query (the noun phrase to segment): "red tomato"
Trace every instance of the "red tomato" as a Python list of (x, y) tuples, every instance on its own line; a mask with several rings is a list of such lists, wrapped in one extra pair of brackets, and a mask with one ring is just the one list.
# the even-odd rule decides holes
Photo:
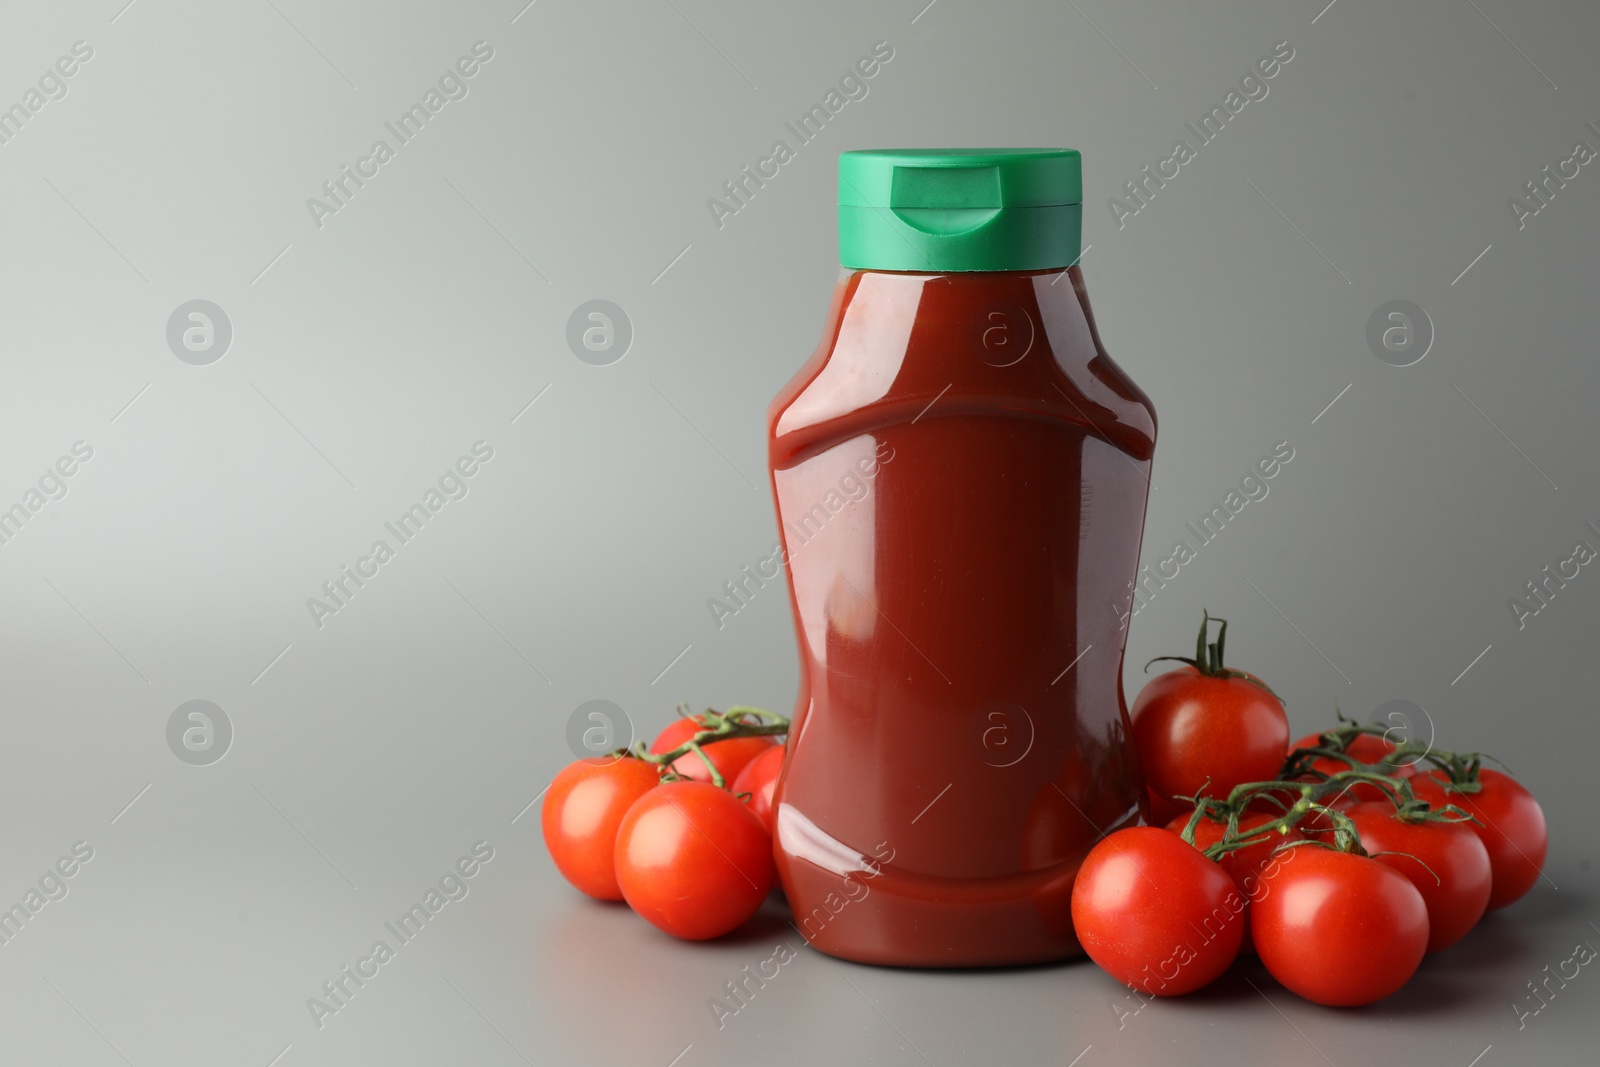
[(1428, 946), (1429, 916), (1420, 892), (1404, 876), (1377, 860), (1316, 845), (1304, 845), (1280, 852), (1262, 875), (1261, 890), (1252, 904), (1253, 936), (1258, 954), (1272, 976), (1293, 992), (1316, 1003), (1331, 1006), (1354, 1006), (1372, 1003), (1397, 991), (1415, 972)]
[[(1232, 879), (1240, 894), (1247, 902), (1258, 892), (1261, 872), (1268, 864), (1275, 849), (1284, 844), (1303, 839), (1298, 830), (1291, 830), (1285, 835), (1275, 835), (1260, 843), (1227, 853), (1215, 861)], [(1194, 847), (1203, 851), (1223, 839), (1226, 828), (1226, 821), (1205, 818), (1196, 826)], [(1253, 829), (1273, 820), (1276, 816), (1267, 813), (1247, 812), (1239, 817), (1239, 836), (1245, 836)], [(1244, 909), (1240, 952), (1254, 952), (1249, 923), (1249, 909)], [(1187, 814), (1178, 816), (1166, 826), (1169, 831), (1181, 835), (1191, 815)]]
[(1548, 846), (1547, 828), (1542, 809), (1531, 793), (1508, 775), (1488, 768), (1479, 770), (1479, 793), (1459, 792), (1448, 787), (1448, 777), (1440, 770), (1419, 775), (1410, 781), (1416, 796), (1437, 808), (1451, 803), (1474, 815), (1482, 825), (1467, 823), (1487, 848), (1492, 880), (1488, 911), (1504, 907), (1525, 895), (1541, 874)]
[(1159, 675), (1143, 687), (1131, 712), (1132, 733), (1149, 794), (1152, 823), (1164, 823), (1190, 807), (1171, 798), (1195, 795), (1204, 787), (1208, 795), (1223, 798), (1240, 783), (1275, 779), (1282, 766), (1290, 729), (1281, 702), (1262, 686), (1240, 677), (1209, 677), (1190, 665)]
[(633, 803), (659, 785), (659, 767), (633, 757), (602, 760), (581, 760), (567, 766), (553, 780), (545, 796), (541, 817), (543, 836), (548, 850), (565, 879), (585, 894), (603, 900), (623, 900), (614, 865), (614, 850), (619, 825)]
[(775, 815), (772, 805), (773, 794), (786, 751), (784, 746), (776, 745), (769, 748), (745, 765), (734, 782), (732, 792), (736, 795), (749, 792), (748, 809), (761, 820), (771, 834), (775, 831)]
[[(1354, 762), (1365, 764), (1376, 764), (1397, 746), (1380, 736), (1369, 734), (1357, 734), (1349, 741), (1343, 751)], [(1319, 802), (1343, 810), (1362, 802), (1386, 800), (1389, 796), (1380, 786), (1360, 781), (1348, 787), (1338, 795), (1324, 798)], [(1333, 757), (1318, 757), (1312, 764), (1313, 769), (1328, 775), (1352, 769), (1351, 762)], [(1398, 779), (1408, 779), (1415, 774), (1417, 766), (1413, 763), (1396, 766), (1381, 772)], [(1323, 747), (1320, 734), (1312, 734), (1297, 740), (1289, 750)]]
[[(731, 784), (745, 766), (777, 743), (774, 737), (747, 737), (713, 742), (702, 746), (702, 751), (713, 761), (727, 784)], [(697, 718), (681, 718), (675, 720), (659, 733), (648, 749), (650, 753), (659, 755), (674, 750), (689, 740), (703, 727)], [(702, 782), (712, 782), (711, 775), (703, 760), (690, 751), (672, 763), (672, 770), (683, 777)]]
[(678, 781), (664, 784), (639, 799), (624, 817), (616, 838), (616, 874), (625, 900), (644, 918), (663, 931), (683, 939), (702, 940), (720, 936), (738, 927), (753, 915), (771, 890), (775, 874), (771, 838), (762, 822), (731, 793), (702, 782)]
[(1236, 959), (1242, 935), (1245, 902), (1227, 873), (1172, 833), (1157, 827), (1132, 827), (1108, 835), (1089, 852), (1077, 874), (1071, 897), (1071, 915), (1076, 933), (1087, 954), (1118, 982), (1152, 995), (1177, 996), (1199, 989), (1218, 977)]
[(1346, 813), (1356, 824), (1363, 847), (1378, 861), (1400, 872), (1419, 890), (1428, 913), (1430, 929), (1427, 952), (1437, 952), (1459, 940), (1474, 927), (1484, 914), (1491, 892), (1491, 869), (1488, 853), (1468, 822), (1407, 822), (1397, 817), (1394, 805), (1386, 800), (1357, 804)]

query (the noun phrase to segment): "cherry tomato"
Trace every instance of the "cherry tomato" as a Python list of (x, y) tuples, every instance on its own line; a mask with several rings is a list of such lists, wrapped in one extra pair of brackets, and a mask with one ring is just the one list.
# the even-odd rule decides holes
[(1378, 861), (1400, 872), (1419, 890), (1428, 913), (1430, 929), (1427, 952), (1437, 952), (1459, 940), (1475, 926), (1484, 914), (1491, 890), (1491, 869), (1488, 853), (1468, 822), (1406, 821), (1398, 817), (1394, 805), (1388, 801), (1360, 803), (1346, 812), (1356, 825), (1362, 845)]
[[(1376, 764), (1397, 747), (1384, 738), (1374, 734), (1356, 734), (1342, 750), (1352, 761), (1364, 764)], [(1362, 802), (1389, 800), (1389, 796), (1381, 786), (1363, 782), (1353, 784), (1336, 796), (1326, 797), (1320, 802), (1342, 811)], [(1351, 763), (1339, 758), (1323, 756), (1316, 759), (1311, 765), (1313, 769), (1328, 775), (1352, 769)], [(1402, 764), (1383, 771), (1390, 777), (1408, 779), (1416, 772), (1416, 764)], [(1319, 734), (1312, 734), (1297, 740), (1289, 749), (1328, 747), (1323, 745)]]
[(1280, 700), (1260, 684), (1240, 677), (1210, 677), (1190, 665), (1159, 675), (1142, 689), (1131, 712), (1132, 733), (1148, 789), (1152, 823), (1164, 823), (1189, 807), (1171, 798), (1194, 795), (1204, 787), (1208, 796), (1224, 797), (1239, 783), (1276, 779), (1283, 762), (1290, 729)]
[(617, 879), (625, 900), (645, 919), (663, 931), (685, 940), (704, 940), (725, 934), (751, 918), (771, 890), (775, 874), (771, 838), (763, 823), (729, 791), (696, 781), (673, 781), (660, 786), (640, 798), (626, 814), (617, 833), (615, 857)]
[(1315, 845), (1303, 845), (1278, 852), (1263, 874), (1260, 892), (1252, 903), (1253, 936), (1258, 954), (1272, 976), (1291, 991), (1313, 1002), (1330, 1006), (1354, 1006), (1372, 1003), (1397, 991), (1414, 974), (1427, 948), (1429, 933), (1428, 911), (1417, 888), (1397, 871), (1376, 860)]
[(772, 805), (773, 794), (786, 751), (784, 746), (774, 745), (749, 762), (739, 773), (733, 784), (732, 790), (734, 794), (749, 793), (748, 809), (759, 818), (771, 833), (775, 831), (775, 815)]
[[(776, 739), (771, 737), (745, 737), (714, 742), (702, 746), (702, 751), (710, 758), (724, 778), (725, 783), (731, 784), (746, 765), (776, 745)], [(662, 754), (672, 751), (691, 739), (702, 726), (697, 718), (678, 718), (659, 733), (648, 749), (651, 754)], [(679, 775), (700, 782), (711, 782), (711, 775), (703, 760), (690, 751), (672, 763), (672, 770)]]
[[(1292, 829), (1286, 834), (1276, 834), (1260, 843), (1226, 853), (1215, 861), (1232, 879), (1241, 896), (1247, 902), (1258, 892), (1261, 873), (1268, 864), (1275, 849), (1284, 844), (1303, 839), (1298, 830)], [(1226, 829), (1226, 821), (1203, 818), (1196, 828), (1194, 836), (1194, 847), (1202, 851), (1223, 839)], [(1238, 820), (1239, 836), (1246, 836), (1255, 828), (1273, 820), (1276, 816), (1267, 813), (1245, 812)], [(1244, 909), (1240, 952), (1254, 952), (1249, 923), (1249, 906)], [(1169, 831), (1181, 835), (1191, 814), (1179, 815), (1166, 826)]]
[(1218, 977), (1236, 959), (1242, 935), (1245, 903), (1228, 873), (1165, 828), (1132, 827), (1110, 834), (1090, 850), (1078, 872), (1071, 894), (1071, 913), (1075, 932), (1088, 955), (1118, 982), (1152, 995), (1177, 996), (1199, 989)]
[(658, 786), (660, 772), (657, 766), (632, 757), (612, 759), (581, 760), (567, 766), (553, 780), (545, 796), (541, 817), (543, 836), (549, 853), (564, 877), (583, 893), (601, 900), (623, 900), (615, 871), (614, 852), (618, 826), (633, 803)]
[(1547, 827), (1542, 809), (1530, 792), (1509, 776), (1493, 769), (1479, 770), (1479, 792), (1462, 792), (1448, 787), (1448, 777), (1440, 770), (1415, 776), (1410, 782), (1416, 795), (1436, 808), (1452, 803), (1473, 815), (1481, 824), (1467, 823), (1488, 850), (1492, 883), (1487, 910), (1502, 908), (1525, 895), (1541, 874), (1548, 847)]

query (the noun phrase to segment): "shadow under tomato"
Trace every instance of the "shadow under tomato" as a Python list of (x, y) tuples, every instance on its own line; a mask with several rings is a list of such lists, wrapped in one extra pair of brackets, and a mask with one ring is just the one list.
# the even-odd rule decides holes
[(1374, 1004), (1358, 1007), (1333, 1007), (1314, 1004), (1280, 984), (1256, 956), (1242, 956), (1216, 982), (1192, 994), (1167, 1000), (1173, 1005), (1208, 1011), (1226, 1007), (1270, 1006), (1282, 1010), (1293, 1004), (1340, 1015), (1425, 1018), (1431, 1015), (1459, 1013), (1464, 1000), (1483, 999), (1486, 1004), (1490, 999), (1483, 989), (1481, 982), (1453, 976), (1449, 966), (1430, 968), (1433, 958), (1425, 958), (1417, 973), (1400, 991)]
[[(1372, 1004), (1354, 1007), (1315, 1006), (1277, 982), (1258, 959), (1241, 960), (1216, 984), (1187, 999), (1201, 1002), (1198, 998), (1230, 980), (1237, 980), (1246, 1000), (1268, 998), (1278, 1009), (1290, 1002), (1354, 1019), (1409, 1019), (1424, 1020), (1437, 1017), (1458, 1017), (1474, 1008), (1490, 1011), (1504, 1010), (1503, 988), (1483, 982), (1484, 973), (1494, 967), (1504, 971), (1506, 956), (1495, 956), (1493, 948), (1480, 962), (1465, 967), (1454, 954), (1457, 947), (1424, 958), (1417, 971), (1399, 991)], [(1480, 934), (1476, 930), (1467, 940)]]
[(1241, 954), (1223, 975), (1209, 985), (1184, 997), (1171, 999), (1212, 1009), (1261, 1002), (1261, 991), (1271, 997), (1274, 989), (1282, 989), (1270, 975), (1256, 956)]
[(787, 941), (797, 952), (804, 948), (804, 939), (793, 924), (789, 908), (781, 897), (769, 896), (754, 915), (738, 928), (711, 941), (719, 945), (760, 945), (769, 950), (779, 941)]
[(1502, 970), (1514, 962), (1531, 960), (1537, 952), (1536, 943), (1528, 924), (1501, 912), (1491, 912), (1485, 916), (1474, 929), (1458, 942), (1441, 952), (1424, 959), (1422, 969), (1441, 966), (1474, 970)]
[(1341, 1010), (1372, 1013), (1387, 1019), (1426, 1019), (1434, 1017), (1462, 1017), (1464, 1010), (1478, 1007), (1487, 1012), (1504, 1013), (1506, 1000), (1504, 986), (1486, 986), (1481, 975), (1469, 975), (1450, 964), (1426, 957), (1417, 972), (1401, 990), (1377, 1003), (1363, 1008)]

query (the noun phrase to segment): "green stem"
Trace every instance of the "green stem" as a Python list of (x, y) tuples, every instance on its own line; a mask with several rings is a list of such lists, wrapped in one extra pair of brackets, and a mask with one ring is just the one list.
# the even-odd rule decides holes
[[(1347, 815), (1322, 802), (1364, 782), (1382, 791), (1394, 806), (1395, 816), (1406, 823), (1478, 821), (1467, 811), (1451, 803), (1435, 807), (1417, 797), (1406, 779), (1392, 776), (1412, 756), (1427, 760), (1445, 774), (1447, 792), (1477, 793), (1482, 760), (1488, 757), (1481, 753), (1455, 753), (1415, 741), (1394, 746), (1377, 764), (1366, 764), (1349, 756), (1348, 747), (1356, 737), (1367, 733), (1387, 740), (1389, 730), (1380, 724), (1348, 722), (1340, 715), (1341, 725), (1317, 736), (1318, 744), (1296, 749), (1288, 756), (1277, 780), (1241, 783), (1223, 799), (1201, 796), (1187, 798), (1196, 808), (1180, 835), (1191, 844), (1201, 819), (1226, 822), (1223, 838), (1204, 851), (1212, 859), (1286, 835), (1315, 813), (1332, 823), (1333, 844), (1314, 841), (1289, 843), (1320, 845), (1363, 855), (1356, 827)], [(1280, 806), (1283, 813), (1240, 834), (1238, 819), (1258, 799)], [(1347, 769), (1330, 773), (1314, 767), (1320, 760), (1335, 760), (1347, 765)], [(1212, 650), (1220, 658), (1221, 637)]]
[[(1155, 662), (1170, 661), (1184, 663), (1194, 668), (1203, 676), (1222, 679), (1238, 679), (1255, 685), (1282, 702), (1275, 692), (1258, 678), (1245, 671), (1230, 668), (1225, 665), (1224, 652), (1228, 620), (1211, 616), (1203, 608), (1203, 620), (1197, 636), (1195, 657), (1161, 656), (1150, 659), (1145, 666), (1145, 672)], [(1209, 626), (1213, 621), (1219, 624), (1217, 639), (1208, 644)]]
[(1461, 753), (1440, 749), (1422, 741), (1406, 741), (1394, 746), (1377, 764), (1363, 765), (1346, 754), (1349, 746), (1359, 735), (1371, 735), (1387, 741), (1393, 729), (1374, 722), (1360, 723), (1344, 720), (1341, 713), (1341, 725), (1318, 736), (1319, 746), (1294, 750), (1289, 756), (1281, 773), (1283, 777), (1293, 777), (1310, 771), (1311, 757), (1333, 757), (1353, 767), (1367, 767), (1386, 770), (1417, 764), (1425, 760), (1444, 773), (1450, 791), (1471, 794), (1479, 791), (1479, 772), (1484, 759), (1505, 765), (1493, 756), (1478, 752)]
[[(1276, 835), (1285, 835), (1314, 813), (1324, 813), (1334, 825), (1335, 846), (1342, 851), (1358, 851), (1359, 839), (1354, 824), (1347, 816), (1320, 802), (1326, 797), (1340, 794), (1358, 782), (1367, 782), (1384, 791), (1399, 810), (1414, 805), (1427, 806), (1416, 800), (1405, 782), (1371, 770), (1353, 769), (1298, 782), (1279, 780), (1245, 783), (1235, 787), (1224, 801), (1212, 801), (1205, 810), (1198, 809), (1190, 824), (1195, 826), (1204, 814), (1216, 818), (1225, 814), (1230, 825), (1223, 839), (1204, 851), (1213, 860), (1227, 853), (1258, 844)], [(1297, 792), (1298, 798), (1286, 805), (1282, 815), (1252, 828), (1247, 834), (1236, 835), (1238, 817), (1257, 796)], [(1186, 826), (1191, 845), (1193, 841), (1191, 827)], [(1273, 800), (1282, 803), (1276, 795)]]
[[(748, 706), (732, 706), (722, 713), (709, 708), (698, 719), (703, 728), (670, 752), (657, 754), (649, 753), (642, 741), (638, 746), (637, 757), (656, 765), (671, 768), (677, 759), (692, 752), (705, 764), (714, 786), (727, 789), (727, 782), (703, 747), (714, 742), (747, 737), (779, 736), (789, 733), (790, 719), (762, 709)], [(670, 772), (665, 777), (671, 780), (684, 777)], [(687, 705), (679, 704), (679, 710), (687, 716)]]
[[(1334, 848), (1363, 855), (1356, 826), (1346, 814), (1320, 802), (1330, 796), (1338, 796), (1357, 783), (1367, 783), (1383, 791), (1395, 807), (1397, 817), (1407, 822), (1455, 822), (1471, 820), (1471, 814), (1452, 804), (1437, 809), (1416, 797), (1407, 782), (1357, 764), (1351, 769), (1329, 775), (1314, 771), (1303, 781), (1279, 780), (1245, 783), (1234, 788), (1225, 800), (1198, 798), (1195, 811), (1183, 831), (1184, 840), (1194, 844), (1194, 832), (1203, 817), (1227, 822), (1223, 839), (1204, 850), (1207, 856), (1214, 859), (1288, 833), (1314, 814), (1321, 814), (1333, 824)], [(1251, 828), (1246, 834), (1238, 832), (1238, 818), (1258, 797), (1265, 797), (1284, 806), (1283, 814)], [(1299, 794), (1292, 802), (1285, 803), (1278, 794)], [(1325, 754), (1327, 750), (1305, 750)]]

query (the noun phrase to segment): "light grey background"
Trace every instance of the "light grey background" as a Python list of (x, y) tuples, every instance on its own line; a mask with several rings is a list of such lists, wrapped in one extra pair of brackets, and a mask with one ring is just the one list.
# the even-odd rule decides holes
[[(1600, 980), (1586, 969), (1535, 1016), (1526, 986), (1599, 937), (1591, 804), (1600, 572), (1589, 566), (1520, 631), (1506, 602), (1600, 523), (1595, 344), (1600, 165), (1589, 164), (1522, 230), (1506, 202), (1583, 140), (1600, 149), (1600, 17), (1591, 4), (1484, 0), (979, 4), (958, 0), (761, 5), (699, 0), (311, 4), (305, 0), (99, 0), (0, 8), (0, 105), (9, 106), (80, 39), (95, 54), (0, 150), (0, 506), (10, 507), (78, 440), (94, 454), (0, 551), (4, 720), (0, 905), (19, 901), (78, 840), (95, 854), (0, 952), (3, 1059), (16, 1063), (301, 1065), (363, 1063), (1164, 1063), (1367, 1062), (1381, 1054), (1446, 1065), (1586, 1062)], [(1401, 697), (1425, 707), (1440, 744), (1499, 753), (1544, 800), (1553, 838), (1547, 879), (1380, 1007), (1339, 1013), (1301, 1003), (1250, 966), (1198, 997), (1143, 1007), (1089, 964), (964, 975), (855, 968), (807, 951), (776, 911), (717, 945), (685, 945), (566, 889), (542, 852), (534, 801), (568, 754), (567, 717), (585, 700), (612, 699), (649, 735), (680, 700), (790, 707), (797, 675), (788, 603), (775, 586), (717, 629), (705, 602), (772, 543), (762, 412), (815, 344), (836, 272), (832, 208), (835, 153), (854, 146), (1068, 144), (1085, 154), (1085, 274), (1107, 348), (1152, 397), (1162, 419), (1144, 555), (1152, 563), (1280, 440), (1296, 458), (1133, 622), (1128, 664), (1188, 647), (1202, 606), (1232, 619), (1230, 653), (1284, 692), (1297, 731)], [(495, 848), (470, 888), (319, 1030), (305, 1004), (479, 839)], [(704, 203), (882, 39), (895, 55), (811, 145), (719, 230)], [(1104, 203), (1283, 40), (1295, 57), (1193, 162), (1120, 230)], [(480, 439), (495, 453), (431, 523), (319, 630), (305, 604)], [(320, 229), (305, 204), (480, 39), (494, 58)], [(1367, 318), (1393, 298), (1419, 303), (1437, 331), (1425, 360), (1396, 369), (1367, 349)], [(634, 330), (625, 358), (595, 367), (567, 349), (568, 315), (594, 298), (622, 306)], [(167, 348), (168, 316), (195, 298), (225, 309), (234, 337), (219, 361), (194, 367)], [(168, 749), (168, 717), (187, 700), (215, 701), (234, 731), (224, 759), (197, 766)], [(720, 1031), (705, 1002), (783, 941), (802, 954)]]

